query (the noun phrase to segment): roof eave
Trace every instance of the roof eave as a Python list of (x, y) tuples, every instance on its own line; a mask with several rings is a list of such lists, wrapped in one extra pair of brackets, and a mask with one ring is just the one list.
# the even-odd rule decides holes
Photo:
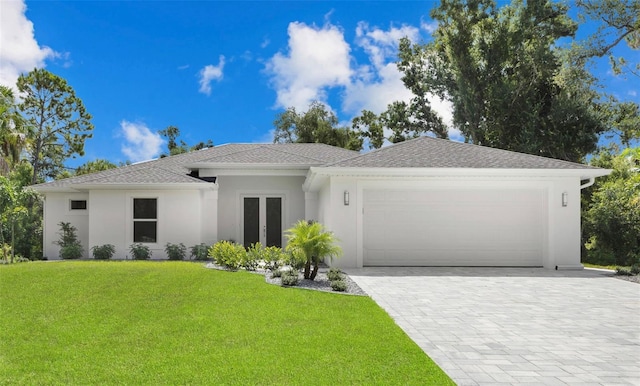
[(33, 188), (40, 193), (51, 193), (58, 192), (62, 193), (67, 192), (83, 192), (91, 190), (195, 190), (218, 190), (218, 184), (206, 182), (196, 182), (192, 183), (123, 183), (81, 184), (71, 184), (63, 186), (59, 186), (49, 187), (45, 186)]

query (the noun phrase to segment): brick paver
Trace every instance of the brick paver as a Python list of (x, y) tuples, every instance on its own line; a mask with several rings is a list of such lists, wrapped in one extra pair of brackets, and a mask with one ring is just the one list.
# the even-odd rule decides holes
[(613, 278), (610, 274), (594, 270), (566, 271), (526, 268), (382, 268), (347, 269), (349, 276), (393, 317), (397, 324), (459, 385), (500, 385), (530, 383), (549, 385), (611, 385), (640, 385), (640, 285)]

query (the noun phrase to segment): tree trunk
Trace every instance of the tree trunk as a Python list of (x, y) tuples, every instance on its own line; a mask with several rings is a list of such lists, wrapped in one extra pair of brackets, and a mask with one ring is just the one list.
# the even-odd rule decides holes
[(304, 273), (304, 277), (305, 279), (309, 279), (310, 277), (311, 261), (309, 260), (307, 260), (306, 264), (305, 262)]
[(313, 281), (317, 275), (319, 267), (319, 265), (317, 261), (315, 261), (314, 264), (313, 270), (309, 278), (309, 279)]

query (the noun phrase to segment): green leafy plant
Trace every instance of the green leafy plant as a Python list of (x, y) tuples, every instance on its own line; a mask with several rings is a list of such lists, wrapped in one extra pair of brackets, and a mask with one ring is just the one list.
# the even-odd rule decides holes
[(63, 259), (76, 259), (81, 258), (84, 252), (83, 248), (77, 237), (77, 228), (68, 222), (61, 222), (57, 224), (60, 226), (60, 232), (58, 232), (61, 238), (53, 243), (61, 247), (60, 249), (59, 256)]
[[(314, 280), (317, 274), (319, 268), (319, 264), (325, 257), (334, 258), (342, 255), (342, 249), (334, 243), (337, 241), (334, 235), (330, 232), (325, 231), (323, 225), (317, 222), (311, 221), (300, 220), (291, 228), (285, 231), (288, 241), (287, 249), (295, 260), (300, 260), (304, 261), (304, 279)], [(313, 264), (313, 271), (310, 270)]]
[(341, 270), (337, 268), (330, 268), (330, 269), (327, 273), (327, 278), (331, 281), (343, 280), (344, 279), (344, 275), (343, 275)]
[(143, 244), (139, 243), (135, 243), (130, 245), (130, 249), (129, 250), (134, 260), (147, 260), (151, 258), (152, 254), (152, 253), (151, 249), (147, 246)]
[(106, 245), (96, 246), (92, 247), (91, 249), (94, 259), (106, 260), (111, 258), (115, 253), (115, 246), (111, 244), (104, 244)]
[(262, 260), (266, 269), (272, 272), (277, 271), (283, 264), (286, 258), (286, 254), (282, 250), (281, 248), (274, 246), (263, 248), (262, 253)]
[(168, 243), (165, 246), (165, 251), (170, 261), (171, 260), (184, 260), (186, 256), (187, 248), (183, 243), (176, 244)]
[(262, 253), (263, 249), (260, 242), (253, 243), (247, 250), (241, 262), (241, 266), (245, 269), (249, 271), (254, 271), (257, 269), (259, 261), (262, 260)]
[(203, 260), (207, 260), (208, 258), (208, 251), (209, 247), (206, 244), (202, 243), (201, 244), (195, 245), (190, 248), (190, 254), (193, 259), (201, 261)]
[(297, 285), (299, 281), (299, 277), (298, 272), (297, 270), (290, 270), (282, 272), (281, 280), (281, 284), (284, 286), (293, 286)]
[(614, 274), (621, 276), (632, 276), (633, 274), (630, 269), (628, 269), (624, 267), (620, 267), (616, 268), (616, 273)]
[(278, 269), (275, 269), (271, 271), (271, 277), (273, 278), (277, 278), (282, 277), (282, 270)]
[(347, 287), (347, 285), (346, 281), (342, 280), (333, 280), (335, 281), (331, 281), (331, 287), (333, 290), (338, 292), (342, 292), (346, 291)]
[(214, 259), (217, 264), (232, 270), (237, 270), (241, 265), (245, 258), (247, 252), (243, 246), (238, 244), (232, 243), (228, 241), (220, 241), (212, 246), (209, 250), (209, 255)]
[(634, 275), (639, 275), (640, 273), (640, 264), (633, 264), (630, 268), (630, 272)]

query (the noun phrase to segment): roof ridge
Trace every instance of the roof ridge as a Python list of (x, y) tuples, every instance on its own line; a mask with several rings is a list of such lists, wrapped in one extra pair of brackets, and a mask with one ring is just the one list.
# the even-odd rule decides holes
[(323, 165), (327, 167), (343, 162), (363, 157), (386, 150), (393, 148), (414, 140), (421, 137), (417, 137), (411, 139), (400, 142), (390, 144), (389, 146), (377, 148), (365, 153), (359, 153), (351, 157)]
[(290, 152), (292, 151), (287, 151), (283, 149), (278, 149), (277, 146), (270, 146), (268, 147), (264, 145), (276, 145), (275, 143), (273, 144), (260, 144), (260, 147), (264, 147), (270, 149), (268, 150), (273, 150), (278, 152), (287, 154), (299, 157), (305, 158), (316, 161), (322, 163), (323, 161), (317, 158), (306, 155)]

